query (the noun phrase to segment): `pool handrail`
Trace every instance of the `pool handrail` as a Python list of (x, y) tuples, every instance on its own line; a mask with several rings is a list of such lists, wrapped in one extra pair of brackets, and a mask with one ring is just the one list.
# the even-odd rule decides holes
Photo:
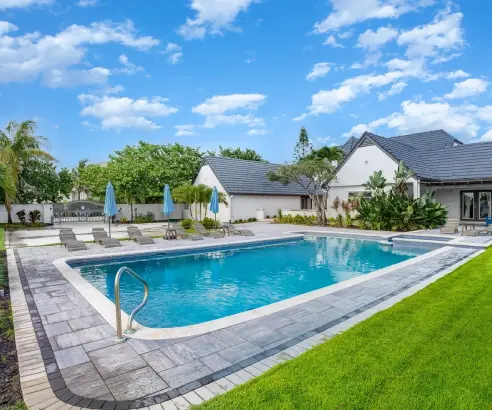
[(132, 328), (132, 325), (135, 315), (144, 307), (148, 300), (149, 294), (149, 288), (147, 282), (140, 276), (128, 267), (124, 266), (118, 270), (115, 279), (115, 284), (114, 288), (115, 294), (116, 320), (117, 335), (116, 340), (119, 342), (123, 342), (127, 339), (123, 336), (122, 327), (121, 313), (120, 292), (120, 281), (121, 277), (125, 272), (129, 274), (142, 283), (144, 287), (144, 298), (142, 302), (132, 311), (129, 317), (128, 322), (127, 329), (125, 330), (125, 334), (133, 334), (136, 330)]

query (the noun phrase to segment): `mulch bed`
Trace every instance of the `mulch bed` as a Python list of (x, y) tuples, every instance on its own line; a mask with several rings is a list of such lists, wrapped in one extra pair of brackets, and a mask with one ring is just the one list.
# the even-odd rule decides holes
[(5, 256), (5, 252), (0, 252), (0, 288), (5, 289), (5, 297), (0, 299), (0, 409), (11, 408), (11, 407), (18, 408), (22, 397), (19, 379), (19, 375), (15, 342), (10, 303), (10, 295), (8, 289), (7, 274)]

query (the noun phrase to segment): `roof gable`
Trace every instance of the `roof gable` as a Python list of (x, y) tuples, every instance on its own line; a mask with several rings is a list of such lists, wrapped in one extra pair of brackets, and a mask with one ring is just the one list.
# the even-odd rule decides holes
[(204, 164), (208, 164), (217, 177), (224, 188), (229, 194), (269, 195), (287, 195), (302, 196), (307, 195), (306, 190), (296, 183), (292, 183), (285, 185), (278, 182), (273, 182), (268, 179), (268, 173), (276, 171), (280, 165), (260, 162), (220, 157), (214, 157), (210, 156), (204, 158)]

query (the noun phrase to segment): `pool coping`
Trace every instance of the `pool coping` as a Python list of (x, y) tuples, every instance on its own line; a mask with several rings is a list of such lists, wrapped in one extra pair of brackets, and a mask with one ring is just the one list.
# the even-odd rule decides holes
[[(440, 271), (426, 275), (392, 293), (379, 298), (375, 301), (317, 329), (295, 338), (289, 342), (236, 364), (211, 376), (200, 379), (198, 385), (192, 383), (188, 386), (147, 398), (128, 401), (107, 401), (81, 397), (70, 392), (58, 374), (47, 374), (46, 370), (40, 370), (31, 362), (46, 363), (54, 356), (50, 346), (42, 345), (38, 331), (40, 325), (35, 323), (33, 314), (37, 311), (36, 305), (26, 301), (26, 296), (21, 277), (26, 278), (19, 257), (15, 255), (13, 250), (8, 251), (9, 276), (11, 284), (12, 305), (21, 377), (21, 384), (25, 401), (29, 408), (55, 410), (77, 410), (81, 408), (102, 409), (115, 409), (120, 410), (133, 408), (164, 409), (187, 408), (193, 404), (198, 404), (235, 387), (263, 373), (276, 365), (299, 355), (339, 333), (346, 330), (376, 313), (391, 306), (450, 273), (460, 266), (480, 255), (484, 250), (478, 250), (449, 264), (444, 264)], [(39, 345), (33, 346), (36, 341)]]
[[(137, 331), (133, 334), (124, 335), (128, 338), (144, 340), (161, 340), (197, 336), (263, 317), (275, 313), (364, 282), (433, 257), (445, 251), (446, 246), (441, 243), (430, 243), (426, 241), (413, 241), (422, 245), (439, 246), (439, 247), (424, 254), (370, 273), (353, 278), (254, 309), (217, 319), (197, 324), (180, 327), (162, 328), (151, 328), (143, 325), (134, 320), (134, 327)], [(187, 246), (178, 249), (172, 249), (160, 251), (148, 250), (140, 250), (128, 252), (120, 252), (109, 255), (88, 255), (56, 259), (53, 264), (62, 274), (104, 319), (115, 329), (117, 328), (114, 302), (109, 299), (91, 284), (77, 271), (67, 263), (82, 260), (94, 260), (112, 258), (118, 258), (118, 256), (141, 255), (161, 253), (170, 254), (202, 249), (220, 249), (231, 245), (219, 243)], [(264, 239), (252, 239), (235, 242), (233, 246), (249, 245), (263, 243), (274, 243), (280, 240), (284, 241), (300, 239), (307, 235), (320, 236), (318, 231), (312, 230), (299, 233)], [(323, 236), (355, 237), (357, 239), (375, 241), (388, 238), (383, 236), (374, 235), (346, 234), (338, 235), (329, 233)], [(128, 314), (121, 310), (122, 326), (125, 327), (129, 318)]]

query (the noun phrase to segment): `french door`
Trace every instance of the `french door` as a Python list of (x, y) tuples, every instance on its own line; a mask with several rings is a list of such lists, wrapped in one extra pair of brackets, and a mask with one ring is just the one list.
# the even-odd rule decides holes
[(465, 191), (461, 192), (461, 220), (482, 221), (487, 217), (492, 216), (492, 191), (487, 191)]

